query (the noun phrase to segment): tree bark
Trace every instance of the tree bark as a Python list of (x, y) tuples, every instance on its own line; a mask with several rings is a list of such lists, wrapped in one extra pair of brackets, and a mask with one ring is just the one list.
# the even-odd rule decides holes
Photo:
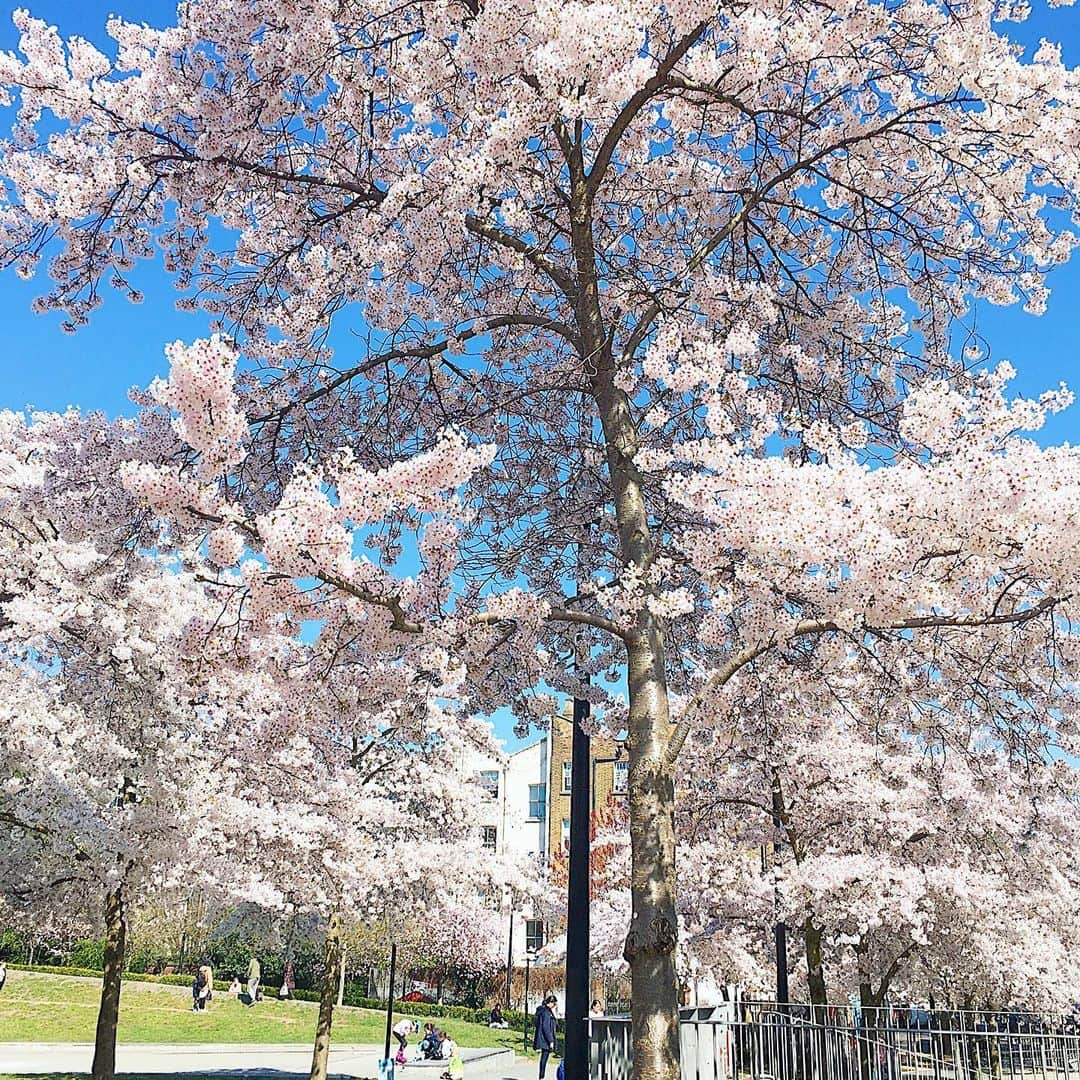
[[(632, 981), (631, 1009), (634, 1080), (680, 1080), (678, 988), (675, 966), (677, 931), (675, 868), (675, 824), (674, 771), (667, 754), (671, 730), (662, 627), (647, 608), (641, 609), (634, 629), (626, 635), (629, 712), (627, 735), (631, 853), (631, 923), (624, 950)], [(623, 562), (644, 569), (652, 559), (652, 543), (643, 491), (634, 461), (638, 443), (627, 396), (615, 386), (610, 353), (602, 345), (594, 389), (606, 441), (611, 482)]]
[(340, 952), (338, 989), (336, 1003), (338, 1007), (342, 1006), (343, 1002), (346, 974), (345, 955), (346, 957), (346, 948), (343, 942)]
[[(826, 986), (823, 967), (822, 932), (815, 924), (812, 917), (808, 916), (804, 922), (804, 937), (807, 965), (807, 972), (810, 1001), (814, 1008), (815, 1022), (824, 1022), (824, 1010), (828, 1003)], [(819, 1009), (821, 1016), (819, 1020)]]
[(105, 945), (103, 963), (103, 976), (92, 1066), (92, 1080), (113, 1080), (115, 1073), (116, 1040), (121, 990), (121, 976), (124, 964), (126, 944), (126, 916), (122, 888), (118, 887), (107, 894), (105, 906)]
[(659, 630), (655, 628), (652, 635), (629, 646), (630, 717), (628, 726), (632, 915), (623, 955), (631, 968), (632, 991), (631, 1004), (634, 1080), (677, 1080), (680, 1075), (678, 993), (675, 960), (677, 933), (675, 872), (674, 783), (666, 757), (668, 705)]
[[(644, 606), (625, 636), (629, 697), (628, 750), (632, 914), (623, 954), (631, 969), (631, 1013), (634, 1080), (680, 1080), (678, 988), (675, 969), (677, 926), (675, 895), (674, 769), (666, 754), (671, 732), (663, 633), (660, 621)], [(579, 120), (572, 135), (564, 130), (559, 133), (569, 169), (571, 193), (571, 244), (575, 266), (573, 302), (581, 347), (580, 362), (601, 423), (618, 532), (621, 563), (645, 572), (655, 554), (642, 478), (634, 461), (639, 449), (638, 431), (627, 394), (617, 383), (617, 369), (603, 313), (591, 218), (592, 208), (582, 153), (583, 131)]]
[(334, 910), (329, 918), (325, 944), (325, 972), (320, 993), (319, 1010), (310, 1076), (310, 1080), (326, 1080), (327, 1075), (334, 1006), (337, 993), (339, 973), (342, 961), (342, 945), (340, 913)]
[(880, 1022), (880, 1011), (887, 990), (884, 986), (875, 992), (870, 981), (861, 981), (859, 985), (859, 993), (863, 1025), (863, 1036), (860, 1042), (860, 1071), (862, 1080), (875, 1080), (881, 1059), (879, 1026)]

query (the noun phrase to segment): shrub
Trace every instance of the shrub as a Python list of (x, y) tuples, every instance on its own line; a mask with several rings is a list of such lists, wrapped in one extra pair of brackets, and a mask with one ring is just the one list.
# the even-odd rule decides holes
[(105, 943), (103, 937), (94, 939), (82, 939), (75, 942), (68, 957), (68, 961), (71, 966), (79, 968), (100, 970), (103, 966)]

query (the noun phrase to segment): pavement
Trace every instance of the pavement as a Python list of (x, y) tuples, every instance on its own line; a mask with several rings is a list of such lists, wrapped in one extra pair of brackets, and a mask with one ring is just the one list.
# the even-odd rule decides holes
[[(303, 1044), (183, 1044), (120, 1044), (117, 1048), (117, 1073), (158, 1075), (209, 1074), (283, 1078), (309, 1075), (313, 1047)], [(15, 1074), (57, 1073), (89, 1073), (93, 1051), (92, 1044), (60, 1043), (0, 1043), (0, 1073)], [(506, 1049), (460, 1048), (467, 1080), (534, 1080), (537, 1064)], [(377, 1063), (383, 1056), (382, 1046), (344, 1045), (331, 1047), (328, 1071), (332, 1076), (368, 1078), (378, 1077)], [(446, 1062), (417, 1062), (395, 1068), (395, 1080), (439, 1080)]]

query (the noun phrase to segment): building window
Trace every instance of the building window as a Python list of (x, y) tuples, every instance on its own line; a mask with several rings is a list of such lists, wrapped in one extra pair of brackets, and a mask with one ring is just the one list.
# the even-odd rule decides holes
[(546, 783), (529, 784), (529, 802), (528, 815), (531, 820), (543, 820), (546, 815)]
[(625, 795), (628, 791), (628, 779), (629, 763), (625, 760), (616, 760), (614, 764), (613, 783), (612, 790), (614, 794)]
[(482, 832), (482, 847), (486, 850), (495, 851), (497, 846), (497, 828), (494, 826), (484, 826)]
[(536, 952), (543, 948), (544, 944), (544, 925), (542, 920), (531, 919), (526, 921), (526, 950), (532, 952)]
[(569, 851), (570, 843), (570, 818), (562, 818), (561, 839), (562, 847), (564, 851)]
[(498, 797), (499, 787), (499, 772), (496, 770), (485, 770), (478, 773), (478, 782), (481, 788), (489, 797), (494, 799)]
[(561, 790), (563, 794), (569, 794), (571, 791), (572, 765), (572, 761), (566, 761), (562, 763), (562, 785)]

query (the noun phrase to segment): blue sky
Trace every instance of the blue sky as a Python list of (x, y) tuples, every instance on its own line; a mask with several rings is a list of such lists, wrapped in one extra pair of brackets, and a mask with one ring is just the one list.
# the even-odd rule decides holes
[[(207, 333), (206, 317), (174, 310), (175, 293), (159, 266), (143, 265), (133, 279), (146, 299), (138, 307), (110, 294), (89, 325), (73, 337), (61, 333), (59, 315), (32, 316), (29, 304), (43, 288), (41, 282), (23, 282), (11, 273), (0, 276), (0, 324), (6, 327), (7, 345), (0, 357), (0, 407), (58, 409), (71, 405), (114, 413), (129, 411), (128, 390), (164, 373), (163, 345), (178, 338), (191, 339)], [(1052, 292), (1048, 313), (1037, 319), (1017, 309), (984, 308), (979, 314), (979, 331), (990, 344), (993, 359), (1010, 359), (1019, 373), (1014, 387), (1018, 392), (1035, 394), (1062, 381), (1080, 386), (1080, 379), (1074, 375), (1080, 305), (1080, 258), (1056, 271), (1050, 281)], [(103, 26), (110, 13), (160, 26), (172, 21), (176, 5), (168, 0), (26, 0), (31, 13), (59, 26), (62, 36), (84, 36), (111, 52)], [(1036, 14), (1025, 24), (1009, 29), (1016, 40), (1032, 46), (1043, 37), (1062, 44), (1066, 62), (1080, 65), (1080, 6), (1051, 10), (1036, 0)], [(1080, 405), (1051, 420), (1039, 437), (1042, 442), (1080, 442)], [(14, 6), (0, 8), (0, 50), (14, 49), (18, 38), (9, 18)], [(499, 722), (499, 733), (509, 736), (509, 723)]]

